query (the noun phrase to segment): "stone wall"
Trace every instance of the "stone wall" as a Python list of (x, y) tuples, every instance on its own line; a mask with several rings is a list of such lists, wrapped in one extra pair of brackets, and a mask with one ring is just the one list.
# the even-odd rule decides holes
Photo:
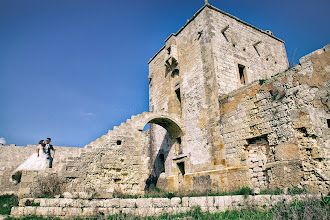
[(116, 126), (106, 134), (82, 148), (77, 155), (65, 158), (64, 164), (60, 169), (40, 171), (25, 171), (22, 175), (19, 192), (20, 197), (34, 197), (38, 196), (41, 181), (42, 182), (54, 182), (50, 179), (59, 179), (63, 186), (58, 195), (62, 195), (68, 193), (75, 197), (91, 198), (89, 197), (110, 198), (123, 194), (128, 194), (132, 195), (139, 194), (143, 194), (147, 183), (152, 177), (150, 177), (150, 161), (149, 152), (150, 136), (149, 131), (141, 132), (144, 127), (148, 122), (157, 124), (166, 128), (174, 135), (181, 136), (182, 132), (178, 125), (182, 126), (181, 118), (164, 112), (152, 113), (146, 112), (136, 116), (133, 116), (120, 126)]
[[(292, 196), (286, 195), (262, 195), (258, 196), (249, 196), (245, 199), (244, 196), (221, 196), (199, 197), (185, 197), (181, 198), (177, 197), (171, 198), (149, 198), (127, 199), (118, 199), (120, 198), (99, 200), (95, 199), (91, 200), (77, 199), (68, 199), (64, 198), (58, 199), (21, 199), (19, 203), (19, 207), (13, 207), (11, 211), (11, 217), (20, 217), (34, 215), (48, 217), (60, 217), (64, 218), (77, 217), (87, 217), (92, 216), (105, 217), (122, 213), (137, 216), (156, 216), (168, 213), (169, 214), (174, 214), (183, 213), (198, 207), (200, 207), (203, 212), (207, 211), (213, 213), (252, 207), (255, 206), (266, 209), (271, 207), (282, 201), (289, 202), (308, 199), (311, 196), (301, 195)], [(40, 206), (33, 206), (33, 204), (39, 204)]]
[(269, 31), (263, 31), (257, 28), (251, 26), (245, 22), (211, 6), (208, 10), (211, 24), (207, 34), (210, 38), (213, 52), (213, 62), (217, 85), (219, 95), (224, 95), (240, 87), (245, 86), (240, 81), (238, 65), (242, 65), (245, 66), (245, 84), (261, 79), (268, 79), (272, 76), (285, 70), (289, 67), (284, 41), (277, 38)]
[[(23, 146), (18, 146), (11, 144), (13, 145), (0, 145), (0, 194), (13, 193), (17, 193), (19, 189), (19, 185), (12, 184), (9, 180), (12, 172), (30, 156), (37, 151), (36, 149), (36, 145), (29, 145), (25, 147)], [(60, 171), (66, 163), (66, 159), (70, 157), (78, 155), (80, 148), (53, 146), (56, 150), (53, 166), (53, 170)]]
[(220, 98), (221, 124), (221, 131), (226, 152), (226, 166), (231, 167), (247, 167), (249, 171), (247, 175), (250, 179), (250, 187), (255, 189), (278, 188), (295, 185), (306, 188), (310, 191), (318, 191), (325, 192), (329, 191), (330, 182), (330, 156), (329, 122), (330, 114), (329, 108), (330, 52), (330, 45), (329, 45), (300, 59), (300, 64), (270, 79), (253, 83), (249, 85)]

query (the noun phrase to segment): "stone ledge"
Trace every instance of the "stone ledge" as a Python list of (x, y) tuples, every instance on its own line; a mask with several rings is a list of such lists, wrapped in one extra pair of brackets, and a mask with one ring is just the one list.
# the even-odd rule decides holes
[[(208, 211), (212, 213), (221, 212), (230, 209), (238, 209), (250, 206), (255, 206), (267, 208), (271, 207), (282, 201), (291, 202), (295, 200), (301, 200), (308, 199), (311, 195), (297, 195), (293, 196), (287, 195), (265, 195), (249, 196), (245, 198), (241, 195), (236, 196), (216, 196), (194, 197), (182, 197), (184, 198), (175, 197), (170, 199), (166, 198), (151, 198), (121, 199), (117, 198), (111, 199), (95, 199), (91, 200), (79, 199), (67, 199), (63, 198), (53, 199), (43, 199), (25, 198), (20, 200), (19, 207), (13, 207), (11, 211), (11, 217), (20, 217), (28, 215), (38, 215), (46, 217), (63, 217), (67, 216), (74, 217), (80, 216), (84, 217), (101, 215), (106, 216), (122, 213), (130, 214), (138, 216), (157, 216), (165, 213), (174, 214), (190, 211), (196, 207), (200, 207), (202, 211)], [(40, 203), (40, 206), (25, 206), (26, 201), (28, 201), (32, 204)]]

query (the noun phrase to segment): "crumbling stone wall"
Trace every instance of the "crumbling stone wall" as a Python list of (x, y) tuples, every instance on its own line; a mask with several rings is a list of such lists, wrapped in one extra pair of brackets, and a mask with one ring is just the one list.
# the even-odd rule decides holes
[(220, 98), (221, 127), (226, 153), (226, 164), (230, 167), (241, 167), (245, 166), (249, 167), (250, 186), (257, 190), (269, 188), (283, 188), (289, 186), (300, 186), (312, 191), (328, 192), (330, 183), (329, 162), (329, 136), (330, 132), (328, 121), (330, 117), (329, 107), (330, 53), (330, 45), (329, 45), (300, 59), (300, 63), (294, 67), (268, 80), (253, 83), (249, 86), (240, 89)]
[[(13, 193), (18, 193), (19, 189), (19, 184), (17, 185), (12, 184), (9, 180), (12, 172), (30, 156), (34, 153), (36, 153), (36, 145), (29, 145), (25, 147), (23, 146), (17, 146), (12, 144), (10, 145), (0, 145), (0, 194)], [(66, 163), (66, 159), (70, 157), (78, 155), (80, 148), (53, 146), (56, 150), (53, 167), (53, 170), (60, 171)]]
[(35, 197), (38, 193), (38, 183), (45, 181), (55, 176), (63, 181), (63, 188), (65, 191), (60, 192), (59, 195), (66, 193), (71, 195), (72, 197), (89, 198), (93, 197), (98, 198), (109, 198), (123, 194), (128, 194), (132, 195), (139, 194), (143, 194), (148, 180), (150, 177), (149, 149), (150, 137), (149, 131), (141, 132), (146, 123), (154, 123), (164, 127), (175, 136), (181, 136), (183, 131), (180, 129), (181, 123), (181, 118), (176, 115), (162, 112), (154, 113), (145, 112), (137, 116), (133, 116), (124, 123), (115, 127), (106, 134), (82, 148), (76, 156), (67, 157), (64, 166), (57, 170), (33, 171), (29, 171), (23, 172), (22, 180), (20, 186), (20, 197)]

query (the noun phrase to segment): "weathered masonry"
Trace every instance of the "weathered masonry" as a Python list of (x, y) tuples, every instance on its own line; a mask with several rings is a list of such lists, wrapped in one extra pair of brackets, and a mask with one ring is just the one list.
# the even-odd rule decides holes
[[(93, 195), (102, 198), (110, 198), (118, 194), (142, 194), (153, 187), (157, 187), (167, 191), (230, 191), (245, 186), (252, 187), (257, 194), (259, 190), (282, 188), (293, 186), (303, 187), (313, 192), (329, 193), (330, 177), (330, 113), (329, 109), (330, 73), (330, 44), (300, 59), (298, 65), (289, 68), (284, 42), (273, 35), (271, 31), (263, 31), (206, 3), (176, 34), (172, 34), (165, 40), (166, 44), (149, 60), (149, 111), (133, 117), (93, 142), (69, 155), (63, 154), (54, 171), (23, 171), (19, 186), (13, 186), (12, 190), (23, 196), (36, 196), (38, 183), (54, 175), (63, 179), (65, 190), (75, 196), (82, 198)], [(5, 169), (2, 173), (1, 184), (6, 184), (7, 192), (11, 186), (4, 181), (19, 164), (12, 162), (7, 164), (2, 162), (6, 153), (16, 147), (1, 146), (0, 163)], [(150, 129), (142, 133), (146, 123), (150, 123)]]

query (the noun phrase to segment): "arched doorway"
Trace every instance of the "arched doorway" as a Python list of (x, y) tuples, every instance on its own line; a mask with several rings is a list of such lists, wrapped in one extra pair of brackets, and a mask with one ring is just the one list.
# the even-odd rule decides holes
[(166, 176), (170, 170), (171, 164), (173, 162), (169, 155), (173, 155), (173, 152), (182, 153), (183, 149), (183, 145), (182, 144), (184, 136), (184, 133), (181, 127), (182, 126), (181, 121), (179, 117), (153, 114), (149, 114), (151, 115), (145, 116), (144, 120), (140, 120), (140, 126), (138, 126), (138, 130), (142, 131), (144, 126), (149, 123), (150, 129), (148, 130), (150, 138), (147, 146), (148, 150), (148, 156), (150, 159), (149, 163), (149, 167), (150, 175), (146, 181), (145, 190), (147, 191), (154, 188), (162, 179), (165, 183), (166, 182), (164, 178), (161, 178)]

